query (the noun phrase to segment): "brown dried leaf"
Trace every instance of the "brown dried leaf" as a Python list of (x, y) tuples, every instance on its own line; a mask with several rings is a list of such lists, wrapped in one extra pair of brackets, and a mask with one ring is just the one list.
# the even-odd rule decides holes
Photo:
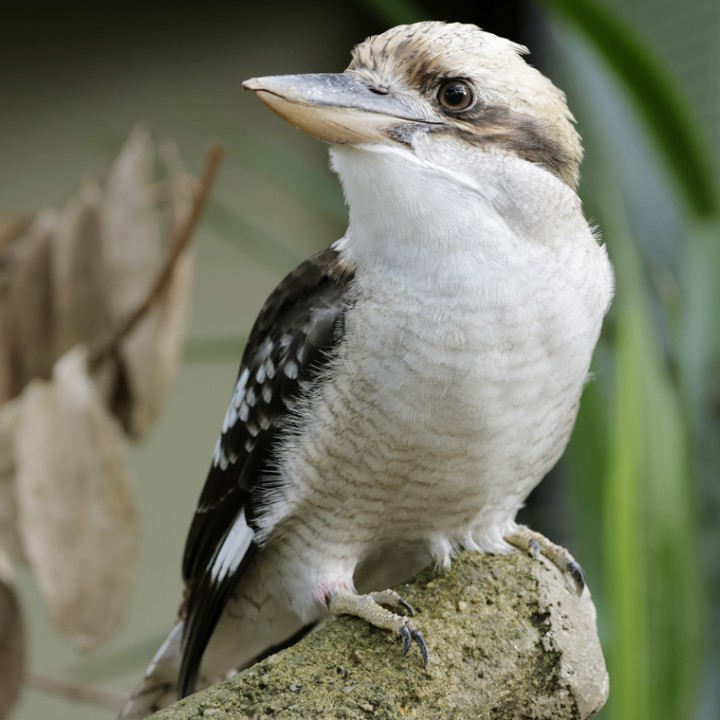
[[(189, 251), (182, 254), (175, 265), (170, 282), (164, 295), (134, 332), (122, 343), (122, 355), (125, 361), (128, 381), (132, 396), (131, 433), (138, 438), (144, 436), (155, 422), (161, 410), (180, 361), (191, 293), (194, 268), (193, 254)], [(173, 203), (182, 203), (182, 198), (176, 197), (178, 191), (173, 189)], [(189, 202), (187, 202), (185, 212), (189, 212)]]
[(96, 378), (108, 404), (129, 435), (143, 437), (159, 415), (180, 359), (193, 272), (191, 252), (185, 252), (173, 266), (172, 276), (158, 296), (151, 291), (169, 259), (176, 229), (190, 213), (194, 199), (195, 181), (184, 173), (177, 150), (168, 144), (157, 153), (150, 132), (140, 127), (134, 131), (112, 167), (104, 187), (86, 180), (60, 213), (45, 210), (23, 229), (21, 220), (0, 221), (0, 332), (4, 341), (0, 346), (0, 403), (17, 396), (32, 378), (49, 378), (55, 360), (78, 343), (101, 348), (150, 297), (149, 309), (131, 330), (114, 343)]
[(131, 400), (127, 431), (136, 439), (146, 435), (159, 416), (180, 360), (187, 316), (188, 303), (193, 274), (193, 259), (187, 252), (178, 261), (165, 297), (121, 344), (121, 348)]
[[(155, 347), (155, 383), (146, 383), (144, 396), (148, 398), (148, 423), (158, 414), (163, 404), (181, 358), (191, 296), (194, 272), (194, 253), (188, 249), (180, 257), (175, 265), (169, 286), (158, 308), (158, 329)], [(165, 162), (168, 174), (167, 187), (169, 194), (169, 219), (166, 235), (167, 239), (173, 238), (192, 210), (197, 182), (185, 174), (176, 146), (166, 143), (161, 149), (161, 156)], [(170, 253), (170, 248), (166, 247), (165, 254)]]
[(159, 220), (154, 207), (154, 190), (151, 186), (151, 172), (154, 162), (154, 151), (151, 135), (147, 129), (140, 127), (135, 129), (113, 164), (106, 182), (102, 208), (104, 274), (114, 321), (121, 320), (136, 308), (144, 299), (164, 256), (163, 242), (160, 231)]
[(100, 209), (103, 195), (96, 182), (85, 181), (80, 186), (77, 193), (69, 200), (58, 219), (52, 257), (55, 315), (55, 352), (57, 358), (79, 343), (88, 343), (109, 336), (112, 327), (107, 290), (104, 282), (101, 237), (102, 230)]
[[(118, 158), (108, 181), (104, 206), (104, 251), (113, 295), (112, 300), (115, 318), (118, 323), (146, 298), (169, 253), (168, 243), (177, 224), (191, 210), (192, 188), (180, 168), (178, 159), (165, 151), (163, 169), (168, 178), (159, 186), (151, 183), (150, 170), (156, 159), (149, 133), (140, 127), (135, 130)], [(129, 395), (129, 414), (123, 420), (127, 431), (136, 438), (145, 435), (158, 416), (180, 358), (193, 272), (192, 255), (186, 252), (175, 267), (170, 285), (165, 295), (120, 345)], [(169, 209), (169, 221), (163, 224), (156, 204), (161, 196)]]
[(105, 409), (86, 371), (86, 351), (79, 346), (63, 356), (54, 367), (52, 382), (34, 381), (24, 391), (16, 438), (17, 475), (16, 480), (20, 531), (29, 561), (33, 568), (54, 625), (78, 649), (89, 651), (97, 647), (115, 632), (126, 612), (134, 575), (137, 551), (137, 524), (135, 502), (126, 471), (125, 442), (121, 429)]
[(7, 718), (18, 697), (22, 685), (24, 669), (24, 635), (22, 619), (19, 602), (13, 588), (12, 573), (10, 565), (0, 547), (0, 720)]
[(37, 216), (21, 237), (14, 242), (12, 248), (15, 263), (6, 296), (5, 341), (10, 349), (13, 374), (13, 397), (31, 379), (37, 377), (49, 377), (55, 357), (51, 276), (51, 245), (53, 241), (57, 215), (52, 211), (46, 211)]

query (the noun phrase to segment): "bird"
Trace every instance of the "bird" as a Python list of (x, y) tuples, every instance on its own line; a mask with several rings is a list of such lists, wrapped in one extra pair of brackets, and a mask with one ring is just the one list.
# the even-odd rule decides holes
[(460, 550), (499, 553), (521, 550), (549, 557), (583, 592), (583, 572), (568, 551), (515, 521), (527, 496), (558, 461), (568, 442), (605, 314), (613, 299), (613, 271), (604, 244), (585, 218), (577, 191), (583, 148), (563, 92), (525, 60), (525, 47), (469, 24), (428, 21), (394, 27), (357, 45), (345, 72), (253, 78), (243, 85), (281, 118), (330, 146), (330, 165), (342, 184), (349, 215), (346, 234), (293, 269), (266, 300), (250, 333), (210, 467), (187, 537), (183, 560), (184, 594), (177, 621), (120, 716), (135, 719), (219, 680), (298, 640), (325, 618), (348, 613), (397, 635), (405, 654), (414, 646), (425, 663), (430, 651), (408, 603), (392, 588), (427, 566), (447, 567)]

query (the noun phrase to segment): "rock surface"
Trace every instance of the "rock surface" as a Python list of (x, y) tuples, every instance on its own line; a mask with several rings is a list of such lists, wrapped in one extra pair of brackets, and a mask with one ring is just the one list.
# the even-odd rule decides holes
[(416, 719), (578, 720), (590, 717), (604, 705), (608, 694), (608, 676), (596, 629), (595, 609), (587, 589), (580, 598), (554, 565), (519, 554), (496, 556), (463, 553), (447, 573), (423, 572), (415, 581), (397, 588), (419, 613), (414, 622), (427, 640), (432, 658), (424, 669), (416, 646), (402, 659), (399, 639), (351, 617), (329, 623), (297, 645), (267, 659), (225, 683), (196, 694), (152, 716), (153, 720), (272, 718)]

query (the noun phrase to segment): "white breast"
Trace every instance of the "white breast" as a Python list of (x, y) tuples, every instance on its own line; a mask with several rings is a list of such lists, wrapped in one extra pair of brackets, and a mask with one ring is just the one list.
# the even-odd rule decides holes
[(363, 226), (353, 222), (341, 248), (356, 265), (355, 302), (346, 315), (343, 343), (322, 387), (298, 410), (298, 434), (279, 456), (282, 491), (271, 498), (262, 519), (266, 539), (280, 525), (308, 550), (304, 557), (323, 557), (323, 565), (351, 568), (383, 543), (410, 541), (426, 544), (441, 562), (459, 545), (493, 551), (505, 547), (502, 538), (528, 493), (557, 461), (568, 439), (612, 287), (611, 273), (604, 249), (597, 245), (570, 190), (555, 217), (551, 243), (519, 236), (509, 221), (481, 196), (467, 200), (468, 189), (453, 187), (453, 197), (441, 198), (442, 186), (430, 204), (462, 200), (456, 211), (444, 214), (453, 221), (428, 231), (428, 220), (419, 218), (417, 230), (397, 216), (382, 232), (367, 217)]

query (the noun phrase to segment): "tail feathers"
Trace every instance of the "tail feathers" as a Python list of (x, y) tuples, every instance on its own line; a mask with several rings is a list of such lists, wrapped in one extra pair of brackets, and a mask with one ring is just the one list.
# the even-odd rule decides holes
[(178, 680), (181, 662), (181, 642), (183, 630), (183, 622), (179, 621), (175, 625), (149, 665), (143, 678), (135, 689), (123, 708), (119, 716), (119, 720), (140, 720), (174, 702), (178, 699)]

